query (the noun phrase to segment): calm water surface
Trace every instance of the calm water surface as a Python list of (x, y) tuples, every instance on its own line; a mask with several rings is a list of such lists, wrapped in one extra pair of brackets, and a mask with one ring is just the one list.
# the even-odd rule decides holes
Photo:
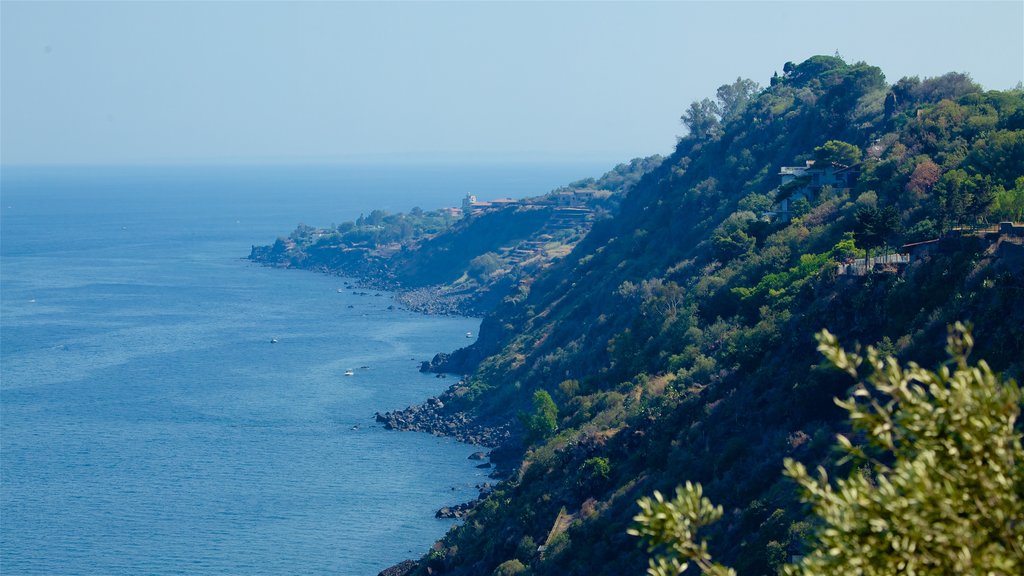
[(339, 222), (380, 207), (394, 211), (455, 205), (468, 191), (485, 197), (534, 195), (600, 170), (592, 166), (470, 168), (268, 168), (3, 170), (0, 341), (0, 574), (372, 574), (402, 559), (417, 556), (451, 525), (432, 516), (436, 508), (471, 499), (485, 476), (467, 457), (477, 448), (423, 434), (387, 432), (372, 421), (373, 412), (400, 408), (443, 390), (450, 382), (417, 373), (417, 361), (466, 344), (465, 332), (477, 330), (476, 319), (427, 317), (389, 308), (390, 295), (358, 296), (343, 290), (341, 279), (304, 272), (261, 268), (240, 260), (254, 243), (268, 243), (301, 221), (318, 226)]

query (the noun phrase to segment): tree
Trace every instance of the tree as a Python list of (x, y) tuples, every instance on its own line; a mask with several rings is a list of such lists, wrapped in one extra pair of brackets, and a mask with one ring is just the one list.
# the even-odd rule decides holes
[(851, 144), (837, 140), (829, 140), (822, 146), (815, 148), (815, 159), (818, 164), (822, 166), (832, 163), (844, 166), (851, 166), (858, 163), (861, 159), (862, 155), (861, 150), (857, 147)]
[(918, 197), (924, 197), (934, 186), (939, 180), (941, 176), (941, 168), (928, 157), (924, 155), (920, 160), (916, 166), (905, 188), (909, 192), (913, 193)]
[(938, 77), (924, 79), (915, 89), (916, 100), (920, 102), (938, 102), (944, 99), (955, 100), (967, 94), (981, 92), (981, 87), (973, 81), (967, 73), (951, 72)]
[(809, 58), (800, 64), (790, 66), (788, 71), (784, 65), (787, 81), (797, 86), (806, 86), (813, 83), (817, 84), (827, 76), (834, 78), (834, 74), (827, 74), (834, 71), (840, 71), (846, 67), (845, 61), (833, 56), (817, 55)]
[(718, 134), (721, 129), (719, 118), (721, 110), (718, 104), (706, 98), (700, 101), (692, 102), (689, 108), (681, 117), (681, 121), (688, 129), (691, 135), (700, 140), (706, 140)]
[(638, 502), (642, 512), (633, 519), (638, 523), (627, 531), (630, 535), (643, 537), (648, 543), (648, 552), (662, 551), (649, 560), (648, 575), (653, 576), (676, 576), (686, 570), (691, 562), (703, 572), (712, 576), (735, 576), (733, 570), (713, 562), (705, 540), (696, 541), (697, 530), (720, 519), (723, 513), (722, 507), (713, 505), (709, 499), (703, 496), (702, 485), (687, 482), (685, 487), (676, 487), (676, 497), (667, 502), (659, 491), (655, 491), (652, 497), (643, 497)]
[(970, 177), (964, 169), (955, 169), (943, 174), (935, 188), (940, 211), (940, 216), (945, 224), (953, 224), (976, 223), (986, 215), (996, 200), (996, 189), (992, 183), (991, 177), (978, 174)]
[(855, 215), (856, 221), (855, 236), (860, 246), (868, 249), (881, 246), (887, 247), (891, 238), (900, 230), (900, 219), (898, 210), (893, 206), (888, 206), (881, 208), (874, 206), (866, 206), (859, 209)]
[(534, 412), (530, 415), (520, 413), (520, 419), (526, 431), (526, 439), (528, 445), (549, 438), (557, 430), (558, 410), (556, 405), (548, 392), (542, 390), (538, 390), (533, 393), (532, 401)]
[(1019, 221), (1024, 220), (1024, 175), (1016, 179), (1014, 188), (997, 190), (993, 209), (993, 213), (1002, 220)]
[(916, 101), (917, 93), (921, 83), (920, 77), (916, 76), (900, 78), (892, 87), (892, 93), (896, 102), (897, 106), (905, 106)]
[[(823, 330), (818, 336), (818, 349), (833, 366), (859, 380), (850, 399), (836, 403), (848, 412), (857, 443), (845, 436), (836, 437), (846, 459), (857, 464), (846, 478), (832, 482), (822, 467), (813, 477), (802, 464), (786, 459), (785, 474), (798, 483), (818, 522), (809, 543), (811, 551), (795, 564), (785, 566), (786, 575), (878, 576), (896, 574), (935, 576), (951, 574), (1013, 575), (1024, 572), (1024, 450), (1016, 424), (1023, 396), (1019, 385), (996, 375), (983, 360), (972, 366), (966, 362), (974, 341), (968, 329), (958, 322), (950, 331), (946, 346), (951, 360), (933, 372), (911, 362), (904, 367), (869, 346), (865, 355), (844, 350), (833, 335)], [(690, 560), (709, 574), (727, 574), (726, 568), (713, 564), (703, 540), (696, 544), (697, 529), (720, 518), (722, 512), (701, 496), (701, 485), (686, 484), (669, 503), (659, 495), (639, 501), (641, 511), (630, 533), (645, 537), (655, 555), (648, 573), (657, 576), (680, 573)]]
[(730, 119), (741, 113), (746, 106), (756, 95), (760, 90), (759, 84), (752, 80), (738, 77), (734, 83), (722, 85), (718, 88), (716, 93), (720, 108), (721, 115), (724, 121)]
[(1003, 130), (988, 135), (977, 142), (965, 161), (972, 172), (991, 176), (994, 182), (1006, 188), (1013, 187), (1016, 179), (1024, 174), (1024, 130), (1017, 130), (1011, 131)]
[(607, 458), (598, 456), (586, 459), (580, 467), (579, 472), (579, 486), (584, 492), (596, 490), (600, 490), (608, 481), (611, 471), (611, 466)]
[(896, 95), (892, 90), (886, 94), (883, 105), (884, 116), (886, 120), (891, 119), (894, 114), (896, 113), (898, 105), (898, 100)]
[(914, 103), (935, 103), (945, 99), (954, 100), (971, 93), (980, 92), (982, 88), (972, 80), (968, 74), (952, 72), (939, 77), (922, 79), (916, 76), (902, 78), (895, 83), (892, 90), (899, 106), (903, 106)]
[(370, 214), (365, 220), (365, 224), (371, 226), (377, 226), (382, 224), (384, 220), (388, 213), (379, 209), (374, 209)]
[(787, 459), (785, 472), (800, 484), (805, 498), (822, 522), (816, 533), (816, 549), (798, 565), (787, 568), (788, 574), (1020, 574), (1024, 565), (1024, 453), (1015, 423), (1020, 411), (1021, 390), (1013, 380), (1002, 381), (983, 360), (973, 367), (966, 362), (974, 341), (964, 325), (957, 323), (946, 340), (950, 362), (933, 372), (912, 363), (904, 367), (869, 347), (865, 356), (844, 350), (827, 330), (818, 335), (819, 351), (835, 366), (859, 381), (850, 399), (836, 403), (848, 412), (854, 431), (867, 439), (865, 446), (855, 446), (848, 437), (837, 437), (849, 459), (861, 464), (849, 477), (832, 483), (822, 468), (813, 478), (802, 465)]
[(755, 239), (747, 233), (747, 228), (750, 223), (756, 221), (754, 212), (740, 211), (732, 214), (719, 225), (712, 234), (711, 240), (715, 258), (722, 262), (726, 262), (734, 258), (744, 255), (755, 247)]

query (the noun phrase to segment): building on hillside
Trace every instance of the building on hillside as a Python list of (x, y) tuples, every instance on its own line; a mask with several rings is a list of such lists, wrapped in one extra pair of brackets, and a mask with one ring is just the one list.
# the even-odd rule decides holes
[(828, 186), (837, 190), (847, 189), (853, 186), (859, 173), (859, 164), (852, 166), (845, 166), (833, 163), (821, 166), (816, 165), (815, 160), (807, 160), (805, 166), (789, 167), (781, 167), (779, 172), (780, 180), (780, 186), (775, 190), (777, 203), (768, 215), (785, 222), (790, 220), (793, 205), (800, 200), (814, 201), (824, 187)]
[(577, 202), (575, 195), (572, 191), (564, 191), (562, 192), (558, 192), (553, 195), (554, 204), (558, 207), (575, 207)]
[(483, 213), (492, 207), (492, 204), (489, 202), (483, 202), (477, 201), (469, 204), (468, 208), (468, 212), (472, 215), (478, 215)]
[(571, 190), (554, 193), (554, 202), (555, 206), (560, 207), (577, 208), (584, 207), (592, 203), (596, 196), (597, 191), (593, 190)]

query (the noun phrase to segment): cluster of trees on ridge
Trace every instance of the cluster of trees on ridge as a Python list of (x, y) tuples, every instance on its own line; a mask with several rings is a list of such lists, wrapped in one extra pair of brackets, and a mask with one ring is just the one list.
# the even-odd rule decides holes
[[(671, 155), (634, 185), (614, 217), (597, 223), (567, 258), (521, 284), (484, 322), (475, 350), (454, 354), (450, 368), (472, 374), (449, 408), (470, 411), (480, 421), (516, 421), (522, 428), (522, 466), (420, 561), (417, 574), (636, 574), (648, 568), (647, 555), (627, 533), (637, 509), (634, 502), (656, 490), (668, 492), (685, 479), (700, 483), (707, 498), (724, 506), (721, 520), (707, 527), (709, 554), (743, 574), (775, 574), (805, 549), (817, 527), (780, 463), (788, 457), (845, 477), (851, 465), (832, 445), (837, 434), (850, 432), (846, 414), (831, 399), (848, 396), (849, 380), (817, 356), (811, 335), (826, 327), (843, 341), (874, 345), (881, 355), (938, 365), (946, 326), (967, 318), (979, 326), (974, 349), (996, 371), (1013, 378), (1024, 371), (1024, 264), (1019, 245), (1007, 239), (991, 242), (967, 231), (947, 237), (936, 251), (899, 271), (837, 277), (837, 265), (867, 247), (936, 238), (950, 229), (1019, 217), (1024, 164), (1024, 91), (984, 91), (962, 74), (887, 83), (879, 68), (821, 55), (786, 67), (767, 89), (742, 80), (723, 87), (717, 101), (697, 102), (682, 118), (690, 130)], [(821, 190), (787, 223), (759, 217), (773, 206), (779, 168), (816, 158), (859, 160), (860, 178), (850, 189)]]

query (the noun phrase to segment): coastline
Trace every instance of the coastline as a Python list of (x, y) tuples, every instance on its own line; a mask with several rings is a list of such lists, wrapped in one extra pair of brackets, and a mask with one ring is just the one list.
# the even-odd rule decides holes
[[(469, 459), (481, 462), (475, 467), (492, 471), (487, 475), (498, 482), (510, 476), (515, 463), (515, 455), (508, 445), (512, 437), (508, 424), (490, 426), (476, 422), (464, 411), (453, 410), (448, 403), (456, 397), (457, 390), (465, 381), (460, 380), (440, 395), (428, 398), (423, 403), (409, 406), (405, 409), (375, 414), (375, 420), (387, 430), (402, 432), (421, 432), (443, 437), (453, 438), (457, 441), (488, 449), (472, 454)], [(469, 501), (443, 507), (436, 511), (434, 518), (463, 520), (489, 496), (494, 487), (490, 482), (475, 486), (480, 491), (478, 497)], [(377, 576), (410, 576), (420, 567), (420, 560), (406, 559), (379, 572)]]
[(389, 430), (424, 432), (437, 436), (449, 437), (461, 442), (499, 451), (511, 440), (512, 436), (509, 424), (493, 424), (477, 422), (469, 413), (452, 408), (451, 404), (457, 397), (460, 387), (466, 383), (462, 379), (439, 395), (429, 398), (421, 404), (413, 405), (401, 410), (375, 414), (375, 420)]
[(484, 307), (480, 305), (481, 298), (472, 291), (455, 291), (438, 285), (409, 288), (384, 274), (375, 274), (368, 270), (358, 270), (332, 267), (322, 264), (311, 266), (296, 265), (290, 262), (274, 261), (258, 254), (253, 246), (253, 252), (243, 259), (263, 267), (303, 270), (349, 280), (345, 285), (345, 289), (362, 290), (387, 291), (393, 293), (395, 302), (407, 310), (422, 314), (448, 316), (479, 317), (485, 313)]
[[(478, 422), (470, 413), (453, 409), (454, 400), (459, 397), (459, 388), (467, 383), (463, 376), (452, 373), (450, 364), (451, 354), (447, 351), (439, 351), (431, 360), (422, 362), (420, 371), (434, 373), (440, 378), (455, 377), (460, 379), (438, 396), (426, 398), (421, 404), (411, 405), (404, 409), (375, 414), (375, 420), (390, 430), (426, 432), (436, 436), (449, 437), (461, 442), (492, 449), (502, 448), (512, 437), (509, 423), (494, 423)], [(393, 280), (388, 281), (344, 270), (330, 268), (326, 266), (306, 267), (263, 261), (250, 256), (248, 260), (261, 266), (304, 270), (349, 279), (344, 282), (344, 288), (358, 294), (370, 296), (365, 290), (391, 292), (396, 304), (409, 311), (426, 315), (459, 316), (470, 318), (481, 316), (483, 312), (473, 305), (471, 293), (453, 293), (437, 286), (408, 289)]]
[[(510, 476), (517, 462), (516, 452), (511, 445), (513, 438), (510, 422), (496, 423), (480, 422), (467, 412), (454, 408), (460, 389), (466, 382), (461, 376), (443, 371), (450, 351), (439, 351), (431, 360), (423, 362), (420, 371), (435, 373), (438, 378), (453, 376), (460, 379), (440, 394), (400, 410), (374, 413), (374, 419), (386, 429), (401, 432), (422, 432), (486, 449), (470, 456), (470, 460), (479, 460), (478, 468), (491, 470), (488, 476), (498, 482)], [(386, 291), (392, 293), (395, 304), (411, 312), (427, 315), (475, 317), (484, 315), (473, 292), (454, 292), (442, 286), (405, 288), (396, 281), (368, 272), (337, 269), (323, 265), (308, 267), (258, 258), (254, 253), (246, 259), (263, 267), (289, 268), (309, 271), (345, 279), (344, 289), (366, 295), (362, 291)], [(485, 500), (493, 489), (491, 482), (476, 486), (479, 491), (478, 497), (469, 501), (442, 507), (435, 512), (434, 518), (462, 520)], [(408, 576), (420, 568), (420, 560), (406, 559), (379, 572), (377, 576)]]

